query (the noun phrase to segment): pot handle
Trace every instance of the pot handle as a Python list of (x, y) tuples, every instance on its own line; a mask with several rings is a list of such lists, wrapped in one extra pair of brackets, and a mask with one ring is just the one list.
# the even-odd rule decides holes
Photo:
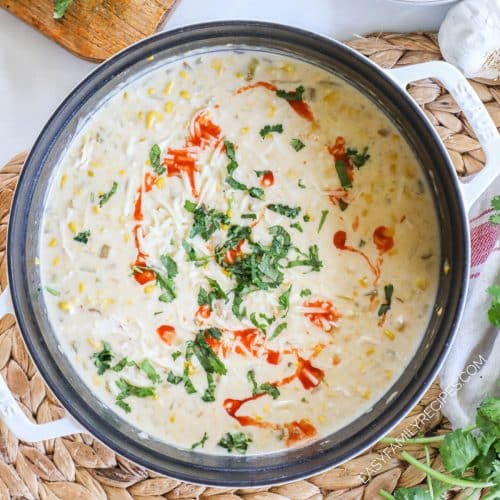
[[(21, 409), (11, 392), (4, 378), (0, 375), (0, 417), (11, 431), (21, 440), (29, 442), (33, 442), (45, 440), (77, 433), (86, 432), (68, 413), (61, 419), (51, 422), (42, 424), (38, 424), (31, 422)], [(9, 288), (7, 286), (0, 295), (0, 318), (9, 313), (14, 314)]]
[(486, 155), (486, 162), (484, 168), (470, 179), (459, 184), (467, 211), (471, 208), (474, 203), (487, 188), (493, 183), (500, 173), (500, 136), (492, 119), (476, 93), (462, 73), (454, 66), (442, 61), (433, 61), (425, 63), (388, 70), (388, 74), (405, 90), (408, 83), (421, 79), (431, 77), (438, 79), (449, 91), (469, 121)]

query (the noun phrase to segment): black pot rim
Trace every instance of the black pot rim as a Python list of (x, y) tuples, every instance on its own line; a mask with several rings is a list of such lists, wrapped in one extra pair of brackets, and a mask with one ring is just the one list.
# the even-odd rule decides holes
[[(463, 309), (468, 282), (469, 257), (468, 222), (454, 170), (445, 149), (433, 128), (416, 104), (385, 72), (355, 51), (332, 39), (292, 27), (258, 21), (216, 21), (188, 26), (157, 34), (125, 49), (99, 66), (76, 86), (51, 117), (37, 139), (25, 163), (13, 200), (8, 235), (8, 274), (15, 314), (27, 348), (42, 376), (61, 403), (78, 422), (94, 436), (119, 454), (140, 465), (183, 481), (200, 484), (227, 487), (268, 486), (305, 478), (344, 462), (363, 452), (388, 432), (411, 410), (434, 380), (451, 346)], [(450, 219), (455, 225), (450, 236), (454, 243), (452, 272), (445, 290), (449, 295), (439, 323), (441, 327), (434, 335), (435, 353), (431, 348), (427, 357), (412, 375), (412, 386), (407, 393), (398, 395), (388, 407), (387, 411), (354, 437), (351, 444), (327, 449), (317, 444), (315, 452), (308, 455), (297, 449), (270, 462), (263, 456), (248, 462), (238, 458), (226, 459), (223, 467), (214, 467), (203, 463), (183, 462), (167, 456), (158, 456), (151, 450), (149, 455), (141, 455), (113, 430), (104, 419), (94, 420), (85, 411), (79, 395), (56, 377), (58, 369), (53, 358), (45, 352), (40, 330), (33, 311), (32, 283), (27, 278), (26, 245), (31, 229), (27, 223), (31, 199), (49, 152), (61, 131), (78, 110), (79, 102), (84, 95), (134, 64), (146, 55), (169, 47), (182, 45), (195, 39), (201, 44), (202, 37), (234, 37), (236, 44), (245, 37), (271, 37), (272, 45), (279, 42), (290, 44), (303, 53), (308, 50), (355, 66), (363, 79), (375, 78), (388, 103), (393, 99), (397, 108), (414, 115), (403, 119), (410, 121), (426, 146), (424, 153), (434, 160), (428, 168), (443, 185), (436, 201), (440, 208), (446, 207)]]

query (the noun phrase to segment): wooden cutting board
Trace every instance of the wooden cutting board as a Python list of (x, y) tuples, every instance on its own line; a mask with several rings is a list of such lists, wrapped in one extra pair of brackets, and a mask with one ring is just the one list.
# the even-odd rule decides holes
[(179, 0), (74, 0), (61, 20), (53, 20), (53, 0), (0, 0), (0, 7), (2, 7), (78, 56), (91, 61), (99, 62), (106, 59), (133, 43), (152, 34), (160, 28)]

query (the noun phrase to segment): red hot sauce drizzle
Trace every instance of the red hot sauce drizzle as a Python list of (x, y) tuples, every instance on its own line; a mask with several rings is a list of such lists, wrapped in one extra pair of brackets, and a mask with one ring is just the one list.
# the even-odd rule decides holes
[(343, 251), (347, 251), (361, 255), (365, 261), (366, 261), (374, 276), (374, 285), (377, 284), (380, 277), (380, 267), (382, 263), (381, 257), (377, 258), (375, 264), (372, 263), (367, 255), (361, 250), (346, 244), (346, 232), (341, 230), (335, 233), (333, 237), (333, 243), (336, 248)]
[[(288, 100), (286, 101), (293, 110), (297, 114), (308, 121), (313, 122), (314, 120), (314, 116), (310, 108), (309, 104), (302, 100)], [(275, 85), (268, 82), (262, 81), (257, 82), (243, 87), (238, 88), (235, 93), (238, 94), (242, 93), (246, 91), (260, 87), (264, 88), (270, 91), (276, 92), (278, 89)]]
[(167, 344), (170, 345), (175, 337), (176, 331), (174, 327), (170, 325), (162, 325), (158, 327), (156, 331), (161, 340)]
[(381, 255), (387, 252), (393, 248), (394, 244), (393, 231), (389, 228), (385, 226), (378, 226), (373, 233), (373, 241), (377, 249)]
[[(318, 433), (313, 424), (308, 419), (302, 419), (283, 424), (264, 421), (251, 416), (243, 415), (236, 415), (242, 406), (249, 402), (260, 398), (266, 395), (266, 393), (259, 393), (241, 400), (228, 398), (222, 403), (228, 415), (237, 420), (241, 426), (253, 426), (261, 428), (269, 428), (277, 430), (286, 430), (287, 436), (287, 447), (299, 441), (313, 437)], [(324, 371), (312, 365), (311, 361), (300, 357), (296, 352), (297, 360), (297, 368), (295, 373), (279, 381), (269, 383), (276, 387), (285, 385), (290, 383), (297, 378), (306, 390), (310, 390), (318, 386), (323, 380), (325, 375)], [(321, 351), (324, 346), (320, 345), (311, 358), (312, 359)]]
[(152, 188), (157, 179), (157, 176), (148, 172), (144, 177), (144, 184), (140, 186), (137, 190), (137, 195), (134, 206), (134, 219), (138, 221), (143, 220), (142, 205), (142, 201), (143, 187), (145, 192), (149, 192)]
[(135, 262), (131, 265), (135, 268), (133, 274), (135, 280), (141, 285), (145, 284), (156, 279), (156, 275), (152, 270), (148, 269), (141, 269), (147, 267), (146, 260), (147, 254), (142, 251), (140, 244), (138, 232), (142, 229), (141, 225), (137, 224), (133, 229), (134, 235), (134, 242), (137, 252), (137, 256)]

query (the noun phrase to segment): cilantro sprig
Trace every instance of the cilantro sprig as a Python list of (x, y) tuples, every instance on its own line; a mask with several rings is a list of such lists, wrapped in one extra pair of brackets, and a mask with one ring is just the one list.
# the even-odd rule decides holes
[(304, 86), (300, 85), (301, 86), (296, 87), (295, 91), (287, 91), (280, 89), (276, 90), (276, 95), (279, 97), (284, 99), (288, 101), (299, 101), (303, 100), (303, 95), (305, 91), (305, 90)]
[[(488, 397), (480, 405), (477, 411), (475, 425), (462, 429), (458, 429), (443, 435), (403, 440), (396, 438), (385, 438), (381, 441), (388, 444), (437, 445), (446, 473), (440, 472), (431, 468), (429, 463), (423, 464), (411, 454), (405, 451), (401, 452), (401, 458), (426, 474), (428, 488), (401, 488), (391, 494), (383, 490), (379, 491), (380, 497), (391, 500), (432, 500), (442, 498), (445, 492), (451, 488), (470, 488), (475, 489), (490, 488), (489, 493), (481, 498), (491, 500), (500, 498), (500, 398)], [(426, 457), (428, 452), (426, 447)]]
[(195, 203), (189, 200), (185, 200), (184, 209), (193, 214), (193, 223), (189, 237), (193, 238), (198, 235), (206, 241), (212, 236), (214, 232), (220, 229), (223, 224), (229, 224), (230, 220), (228, 216), (222, 212), (218, 211), (215, 209), (209, 209), (203, 204), (199, 206)]
[(125, 401), (126, 398), (133, 397), (137, 397), (142, 398), (151, 397), (155, 396), (155, 391), (154, 387), (147, 386), (145, 387), (132, 385), (123, 378), (119, 378), (115, 383), (118, 388), (120, 392), (116, 397), (115, 403), (127, 413), (131, 413), (131, 408), (128, 402)]
[(200, 288), (197, 301), (199, 306), (208, 305), (211, 311), (213, 310), (213, 301), (219, 299), (223, 299), (227, 301), (228, 298), (226, 293), (222, 289), (218, 282), (214, 279), (207, 277), (207, 281), (210, 287), (209, 291), (202, 287)]
[(116, 193), (118, 187), (118, 183), (115, 181), (113, 181), (111, 189), (108, 192), (101, 194), (98, 195), (99, 205), (100, 208), (109, 201), (112, 196)]
[(85, 244), (87, 244), (91, 234), (90, 230), (86, 230), (78, 233), (73, 239), (75, 241)]

